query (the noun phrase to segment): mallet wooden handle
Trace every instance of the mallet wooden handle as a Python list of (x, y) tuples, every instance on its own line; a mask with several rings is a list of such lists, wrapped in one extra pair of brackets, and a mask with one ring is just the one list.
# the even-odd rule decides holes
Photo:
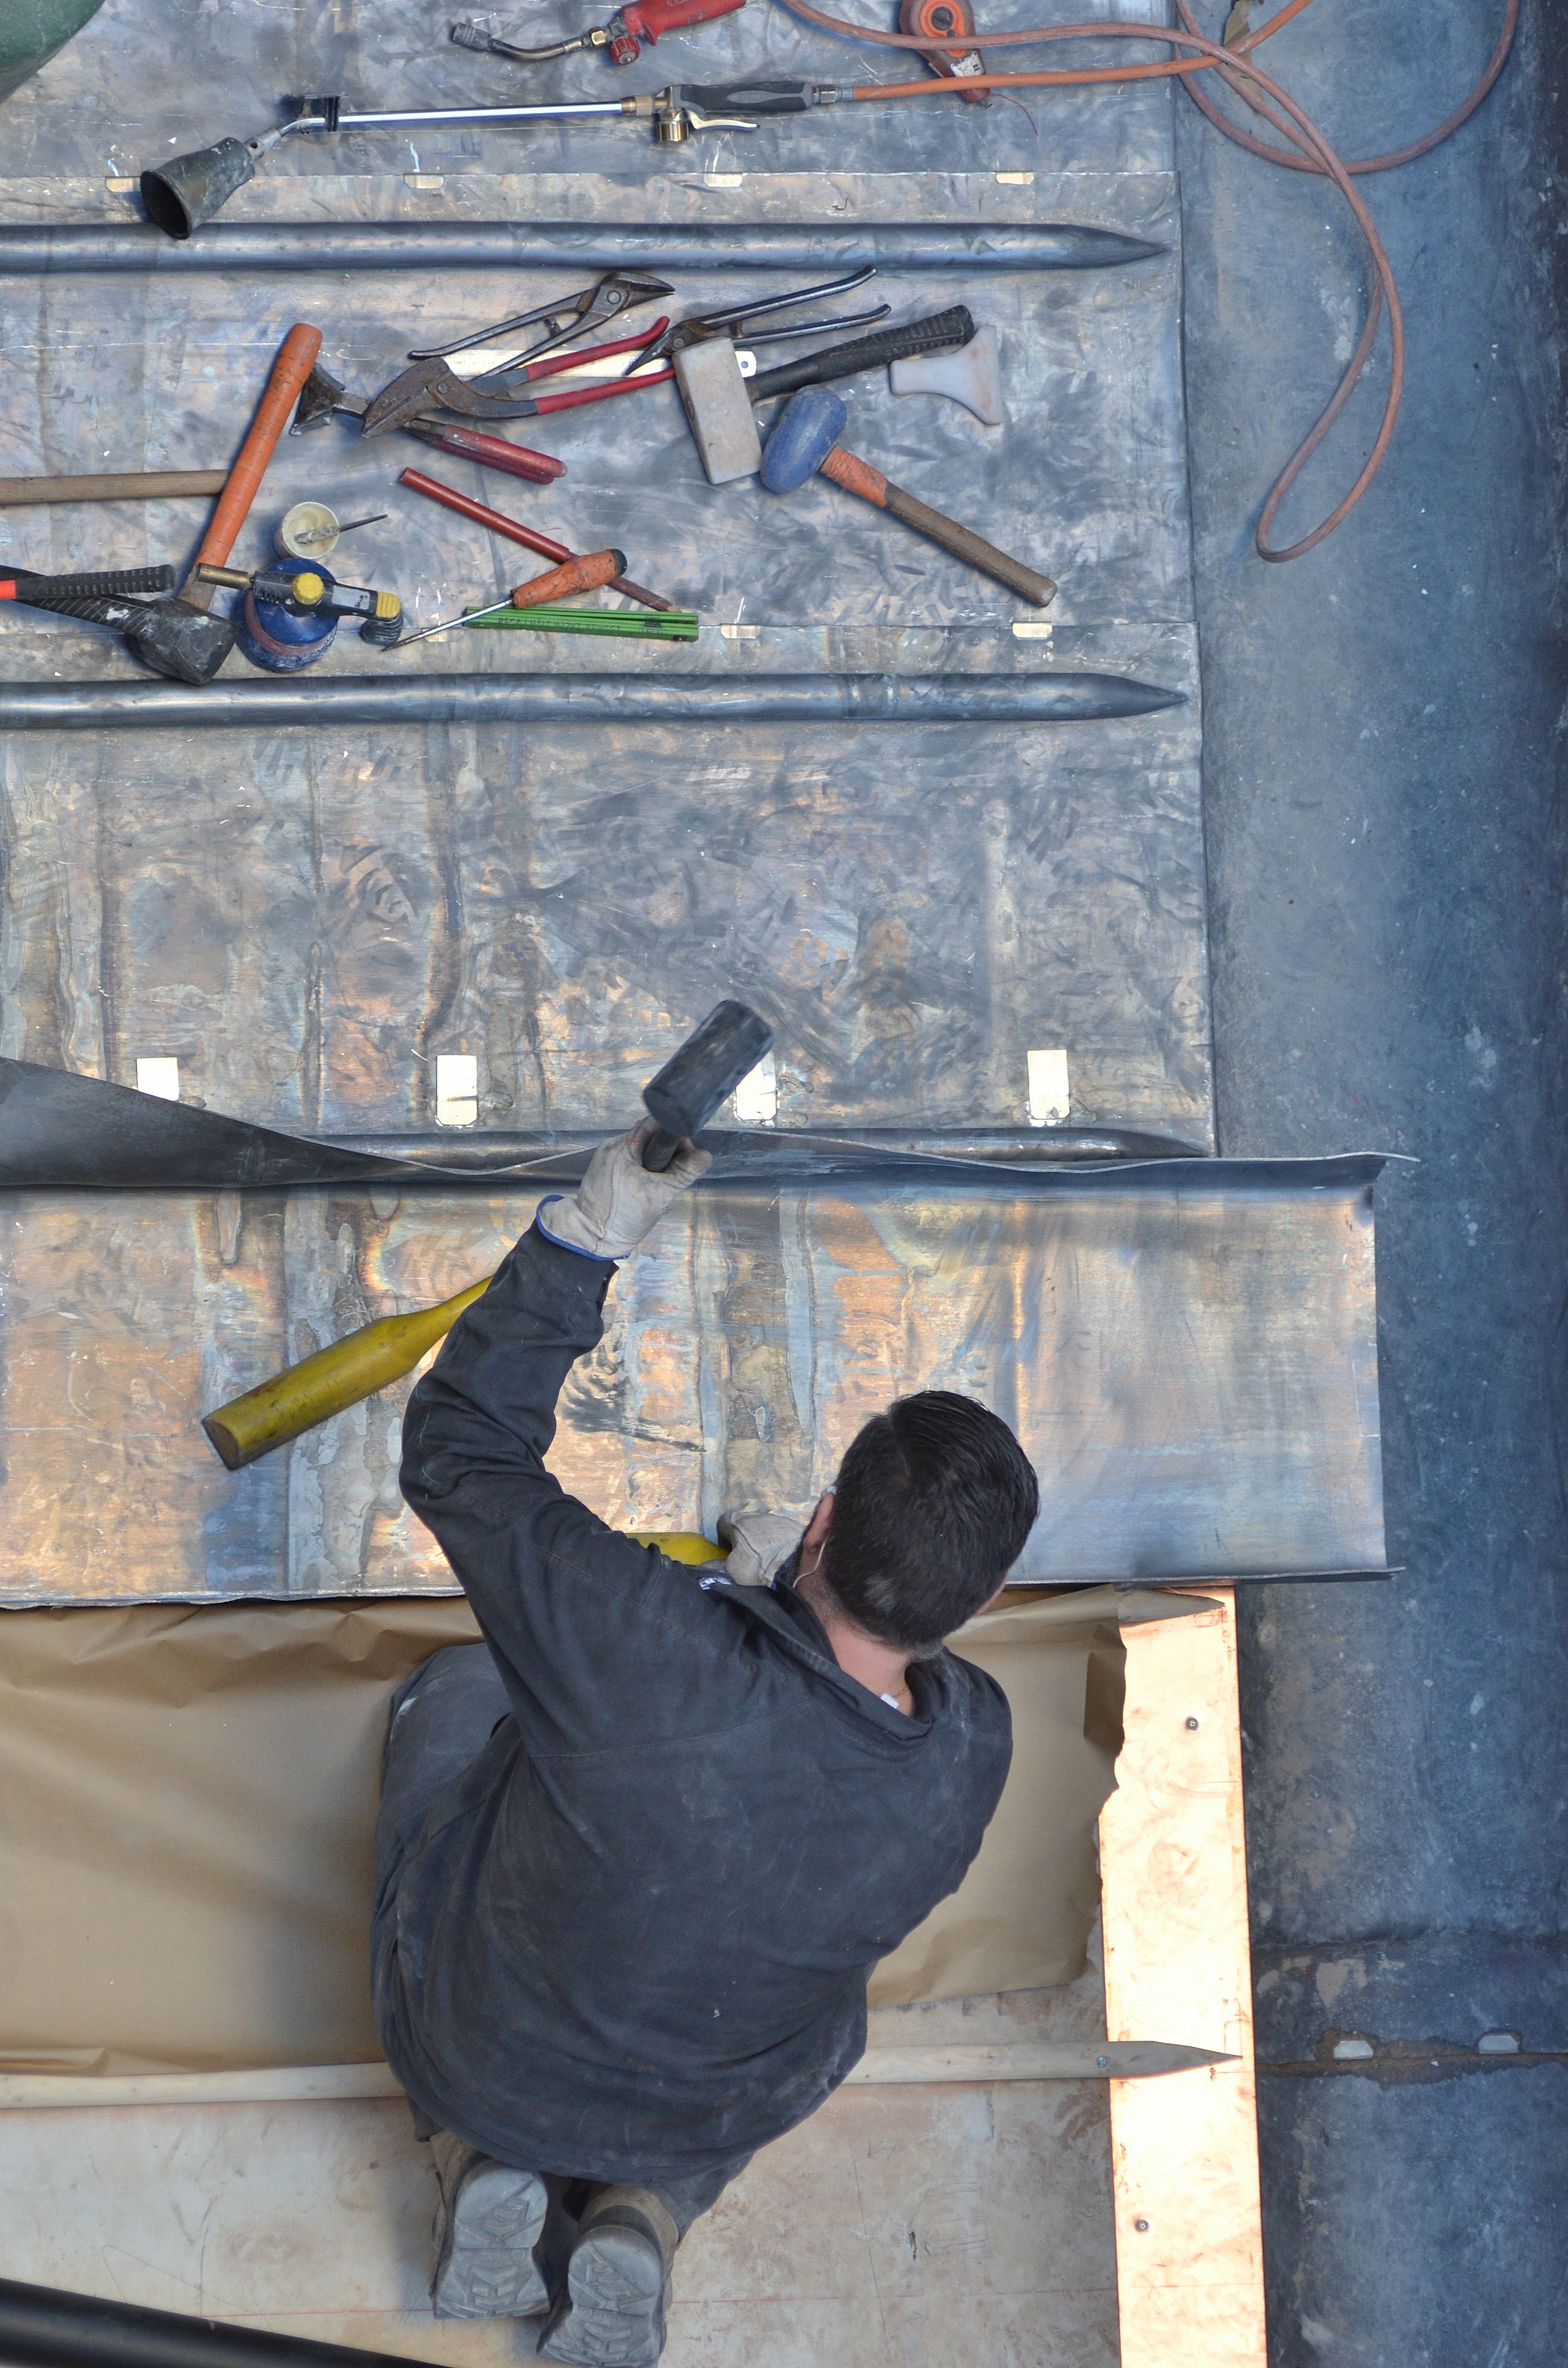
[(970, 565), (996, 579), (1034, 605), (1044, 607), (1055, 597), (1055, 583), (1006, 553), (978, 535), (896, 486), (868, 463), (835, 444), (820, 465), (821, 473), (841, 487), (901, 519)]
[(204, 471), (113, 473), (0, 478), (0, 507), (63, 503), (210, 496), (222, 492), (227, 480), (225, 471)]
[(229, 472), (181, 597), (189, 604), (210, 607), (213, 587), (201, 582), (196, 571), (204, 564), (221, 565), (226, 564), (299, 395), (319, 355), (323, 334), (312, 326), (297, 323), (290, 331), (277, 357), (251, 427)]

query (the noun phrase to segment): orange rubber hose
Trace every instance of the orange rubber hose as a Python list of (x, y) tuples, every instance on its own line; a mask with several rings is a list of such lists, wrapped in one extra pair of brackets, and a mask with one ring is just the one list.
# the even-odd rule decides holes
[[(1254, 63), (1250, 53), (1311, 5), (1311, 0), (1290, 0), (1263, 26), (1228, 50), (1199, 33), (1187, 0), (1177, 0), (1181, 28), (1106, 22), (980, 34), (985, 48), (1039, 41), (1129, 40), (1164, 42), (1181, 53), (1171, 59), (1127, 66), (1087, 67), (965, 77), (963, 90), (1073, 87), (1106, 83), (1179, 78), (1207, 117), (1230, 138), (1265, 159), (1319, 173), (1334, 181), (1356, 219), (1371, 256), (1375, 284), (1366, 325), (1334, 396), (1275, 481), (1260, 512), (1254, 541), (1260, 556), (1275, 564), (1304, 555), (1335, 530), (1369, 489), (1388, 450), (1403, 390), (1403, 332), (1398, 295), (1387, 255), (1350, 176), (1391, 168), (1429, 152), (1483, 102), (1506, 62), (1517, 24), (1519, 0), (1506, 0), (1503, 30), (1483, 77), (1458, 109), (1421, 141), (1389, 155), (1346, 165), (1316, 126), (1280, 86)], [(1392, 353), (1389, 388), (1377, 437), (1367, 461), (1346, 495), (1312, 532), (1281, 551), (1270, 544), (1267, 534), (1285, 495), (1336, 419), (1366, 366), (1385, 304), (1389, 314)], [(828, 14), (805, 0), (781, 0), (790, 13), (825, 30), (876, 46), (912, 49), (973, 47), (976, 36), (947, 40), (885, 33)], [(1199, 89), (1199, 76), (1212, 71), (1292, 142), (1295, 154), (1256, 140), (1230, 121)], [(949, 79), (854, 85), (854, 100), (943, 97), (960, 87)]]
[[(1506, 0), (1503, 24), (1495, 48), (1482, 76), (1460, 106), (1420, 140), (1403, 148), (1369, 158), (1345, 161), (1345, 170), (1352, 176), (1366, 176), (1394, 169), (1426, 154), (1446, 141), (1480, 107), (1499, 77), (1512, 50), (1519, 17), (1519, 0)], [(1214, 127), (1254, 155), (1292, 170), (1320, 173), (1322, 168), (1308, 156), (1256, 139), (1224, 115), (1194, 78), (1185, 84), (1188, 95)], [(1220, 75), (1246, 103), (1290, 138), (1290, 125), (1239, 86), (1220, 68)], [(1244, 49), (1278, 29), (1289, 15), (1300, 13), (1293, 6), (1237, 46)], [(1198, 30), (1187, 0), (1177, 0), (1178, 12), (1185, 29)]]

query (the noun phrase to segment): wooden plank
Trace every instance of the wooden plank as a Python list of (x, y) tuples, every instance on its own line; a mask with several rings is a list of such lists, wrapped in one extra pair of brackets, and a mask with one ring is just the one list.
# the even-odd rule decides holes
[[(401, 2095), (398, 2079), (383, 2061), (307, 2066), (269, 2066), (213, 2071), (100, 2075), (0, 2071), (0, 2110), (170, 2105), (190, 2108), (217, 2104), (360, 2100)], [(1023, 2042), (984, 2045), (872, 2045), (847, 2076), (847, 2085), (937, 2085), (1172, 2077), (1171, 2055), (1189, 2052), (1136, 2042), (1115, 2046), (1093, 2039), (1068, 2043)]]
[(1136, 1627), (1127, 1634), (1126, 1744), (1100, 1823), (1108, 2036), (1181, 2039), (1238, 2058), (1157, 2081), (1112, 2082), (1110, 2099), (1122, 2368), (1170, 2368), (1178, 2360), (1213, 2368), (1266, 2368), (1248, 1926), (1233, 1590), (1209, 1586), (1220, 1607), (1202, 1615)]

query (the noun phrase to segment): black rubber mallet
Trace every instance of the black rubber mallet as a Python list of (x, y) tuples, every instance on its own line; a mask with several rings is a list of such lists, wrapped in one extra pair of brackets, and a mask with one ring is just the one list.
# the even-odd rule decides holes
[[(378, 1319), (266, 1380), (203, 1418), (203, 1429), (227, 1469), (239, 1470), (407, 1374), (490, 1284), (487, 1276), (436, 1306)], [(729, 999), (717, 1006), (644, 1089), (643, 1099), (658, 1128), (642, 1149), (643, 1168), (655, 1172), (666, 1170), (685, 1139), (696, 1133), (772, 1044), (772, 1031), (758, 1015)]]
[(772, 1030), (761, 1017), (736, 1000), (722, 1001), (643, 1089), (643, 1101), (658, 1130), (642, 1147), (642, 1163), (646, 1171), (662, 1172), (670, 1166), (683, 1140), (693, 1138), (743, 1079), (772, 1047)]
[(215, 616), (179, 598), (153, 599), (131, 597), (132, 587), (161, 590), (173, 578), (172, 568), (154, 567), (53, 577), (12, 569), (0, 582), (0, 596), (28, 607), (118, 629), (131, 653), (160, 675), (198, 687), (210, 683), (234, 645), (235, 629), (230, 619)]

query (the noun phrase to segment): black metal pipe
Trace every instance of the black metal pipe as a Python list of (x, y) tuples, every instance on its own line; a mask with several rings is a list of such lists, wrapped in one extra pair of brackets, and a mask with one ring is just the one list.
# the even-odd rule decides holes
[(1132, 264), (1167, 252), (1164, 245), (1098, 225), (970, 222), (653, 226), (577, 223), (348, 222), (208, 224), (186, 241), (173, 240), (151, 224), (25, 224), (0, 228), (0, 274), (32, 275), (85, 272), (292, 271), (428, 268), (741, 269), (753, 267), (828, 271), (868, 264), (896, 270), (1003, 271), (1097, 268)]
[(1077, 671), (992, 675), (759, 675), (731, 677), (699, 674), (456, 674), (217, 681), (201, 688), (124, 680), (14, 682), (0, 688), (0, 730), (231, 727), (249, 730), (354, 723), (527, 724), (847, 723), (871, 724), (939, 723), (1018, 725), (1132, 718), (1183, 704), (1185, 693), (1126, 677)]
[(0, 2360), (20, 2363), (22, 2368), (422, 2368), (422, 2362), (393, 2362), (391, 2355), (0, 2279)]

